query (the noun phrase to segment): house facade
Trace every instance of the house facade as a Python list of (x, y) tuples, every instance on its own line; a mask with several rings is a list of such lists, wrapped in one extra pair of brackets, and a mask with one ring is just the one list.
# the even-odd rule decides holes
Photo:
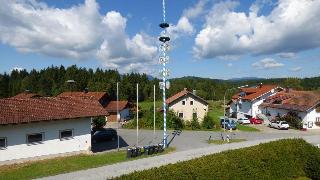
[[(91, 92), (85, 91), (83, 92), (64, 92), (58, 95), (57, 97), (75, 97), (87, 99), (92, 99), (98, 101), (104, 108), (108, 113), (108, 116), (105, 117), (107, 122), (116, 122), (117, 120), (117, 101), (112, 101), (106, 92)], [(127, 101), (119, 101), (118, 103), (119, 117), (120, 115), (119, 120), (121, 121), (125, 121), (131, 118), (130, 113), (130, 103)]]
[(109, 114), (110, 115), (106, 117), (107, 122), (116, 122), (117, 120), (117, 107), (118, 105), (119, 115), (120, 116), (119, 119), (121, 121), (126, 121), (130, 119), (131, 118), (130, 113), (130, 103), (127, 101), (119, 101), (117, 105), (117, 101), (111, 101), (104, 107)]
[(260, 84), (259, 86), (247, 88), (241, 88), (239, 93), (236, 94), (232, 96), (232, 99), (229, 104), (230, 106), (229, 111), (229, 115), (233, 117), (238, 119), (241, 118), (247, 118), (256, 117), (257, 115), (262, 113), (260, 109), (259, 110), (259, 105), (267, 98), (277, 93), (278, 92), (283, 90), (283, 89), (275, 85), (264, 85)]
[(266, 99), (258, 108), (261, 109), (262, 113), (266, 115), (270, 119), (274, 119), (278, 117), (284, 116), (290, 112), (296, 113), (301, 120), (304, 129), (320, 129), (320, 95), (316, 93), (308, 91), (301, 91), (285, 90), (287, 91), (280, 92)]
[(91, 117), (102, 116), (107, 115), (106, 111), (102, 108), (100, 104), (92, 100), (76, 98), (28, 98), (22, 99), (14, 98), (0, 99), (0, 161), (4, 161), (28, 158), (49, 155), (55, 155), (63, 153), (89, 151), (91, 146)]
[(173, 110), (177, 115), (180, 119), (181, 118), (186, 121), (190, 121), (193, 119), (193, 115), (197, 117), (199, 121), (202, 121), (208, 111), (208, 102), (196, 95), (195, 91), (191, 92), (189, 91), (185, 88), (184, 90), (178, 93), (167, 99), (166, 103), (167, 103), (169, 110)]

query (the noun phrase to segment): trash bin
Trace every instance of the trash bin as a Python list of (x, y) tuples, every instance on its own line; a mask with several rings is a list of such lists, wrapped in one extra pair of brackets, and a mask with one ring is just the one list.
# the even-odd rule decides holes
[(141, 149), (142, 148), (138, 147), (136, 149), (136, 156), (140, 156), (141, 154)]
[(127, 150), (127, 158), (131, 158), (132, 156), (132, 150), (133, 149), (129, 148)]
[(149, 148), (148, 155), (152, 155), (154, 152), (154, 146), (149, 146)]
[(144, 146), (144, 154), (147, 155), (149, 154), (149, 146)]

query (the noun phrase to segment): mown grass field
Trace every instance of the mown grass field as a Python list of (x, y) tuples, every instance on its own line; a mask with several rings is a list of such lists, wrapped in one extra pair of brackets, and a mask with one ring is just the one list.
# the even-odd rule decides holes
[(236, 150), (232, 150), (206, 156), (191, 160), (168, 165), (143, 171), (137, 172), (122, 176), (116, 179), (167, 179), (254, 179), (268, 179), (272, 180), (277, 179), (320, 179), (320, 149), (308, 143), (301, 139), (285, 139), (255, 146)]
[(123, 150), (118, 152), (110, 152), (98, 154), (91, 155), (83, 154), (66, 157), (62, 157), (51, 159), (36, 161), (32, 162), (28, 162), (20, 164), (6, 165), (0, 166), (0, 180), (18, 180), (31, 179), (49, 176), (80, 170), (98, 167), (115, 163), (133, 160), (140, 158), (144, 158), (157, 155), (165, 154), (171, 152), (176, 148), (170, 147), (162, 153), (146, 156), (148, 155), (143, 155), (139, 157), (127, 159), (126, 156), (126, 151)]

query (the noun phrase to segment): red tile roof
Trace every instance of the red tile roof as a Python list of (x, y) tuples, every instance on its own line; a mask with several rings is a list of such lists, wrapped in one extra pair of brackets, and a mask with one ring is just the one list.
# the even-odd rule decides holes
[[(105, 110), (107, 110), (109, 112), (116, 112), (117, 110), (117, 101), (111, 101), (105, 106)], [(120, 101), (118, 102), (119, 110), (120, 111), (128, 107), (129, 106), (129, 102), (127, 101)]]
[(269, 107), (281, 109), (292, 110), (299, 111), (303, 112), (306, 111), (320, 103), (320, 94), (310, 91), (292, 91), (292, 90), (288, 92), (280, 92), (266, 99), (266, 101), (259, 106), (264, 107)]
[[(251, 101), (256, 99), (269, 92), (273, 89), (275, 89), (279, 87), (276, 85), (262, 85), (254, 88), (241, 88), (241, 92), (238, 93), (232, 96), (232, 99), (237, 99), (241, 97), (242, 99), (249, 100)], [(242, 96), (239, 95), (243, 92), (245, 93), (245, 96), (240, 97)]]
[(85, 92), (87, 93), (83, 92), (64, 92), (60, 94), (56, 97), (74, 97), (89, 98), (94, 99), (99, 101), (100, 100), (104, 97), (108, 95), (107, 94), (106, 92)]
[(172, 96), (166, 100), (167, 105), (171, 104), (172, 102), (180, 98), (189, 94), (199, 99), (205, 103), (206, 104), (208, 104), (208, 102), (204, 100), (204, 99), (196, 95), (189, 91), (185, 88), (185, 89)]
[(81, 118), (85, 117), (104, 116), (108, 115), (108, 114), (99, 103), (100, 102), (91, 99), (77, 98), (71, 97), (67, 98), (47, 97), (41, 97), (39, 98), (35, 98), (25, 99), (27, 98), (18, 99), (14, 98), (0, 99), (0, 125), (26, 123), (44, 121), (59, 120)]
[(19, 99), (24, 98), (32, 98), (43, 97), (41, 95), (34, 93), (27, 92), (24, 92), (20, 93), (10, 98), (15, 98)]

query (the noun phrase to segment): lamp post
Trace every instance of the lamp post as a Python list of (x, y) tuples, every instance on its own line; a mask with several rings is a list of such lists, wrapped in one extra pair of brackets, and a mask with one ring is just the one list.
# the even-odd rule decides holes
[(225, 101), (227, 92), (233, 90), (242, 88), (247, 87), (249, 86), (247, 85), (243, 85), (245, 86), (240, 86), (236, 88), (233, 88), (235, 87), (226, 90), (224, 94), (224, 124), (223, 129), (224, 127), (224, 133), (225, 131), (225, 127), (226, 113), (226, 105)]
[(169, 56), (167, 56), (167, 53), (169, 49), (169, 44), (170, 38), (167, 34), (167, 28), (170, 26), (168, 25), (170, 24), (166, 23), (165, 12), (165, 0), (162, 0), (163, 16), (163, 22), (158, 25), (162, 28), (161, 36), (160, 34), (159, 41), (161, 42), (160, 47), (161, 54), (159, 58), (159, 63), (163, 65), (162, 68), (160, 72), (162, 77), (162, 81), (160, 85), (161, 90), (162, 88), (163, 94), (163, 121), (164, 125), (163, 140), (163, 147), (166, 148), (167, 144), (167, 138), (166, 119), (166, 88), (170, 87), (169, 86), (169, 82), (167, 82), (167, 76), (169, 76), (169, 69), (166, 68), (166, 64), (167, 64), (169, 60)]

